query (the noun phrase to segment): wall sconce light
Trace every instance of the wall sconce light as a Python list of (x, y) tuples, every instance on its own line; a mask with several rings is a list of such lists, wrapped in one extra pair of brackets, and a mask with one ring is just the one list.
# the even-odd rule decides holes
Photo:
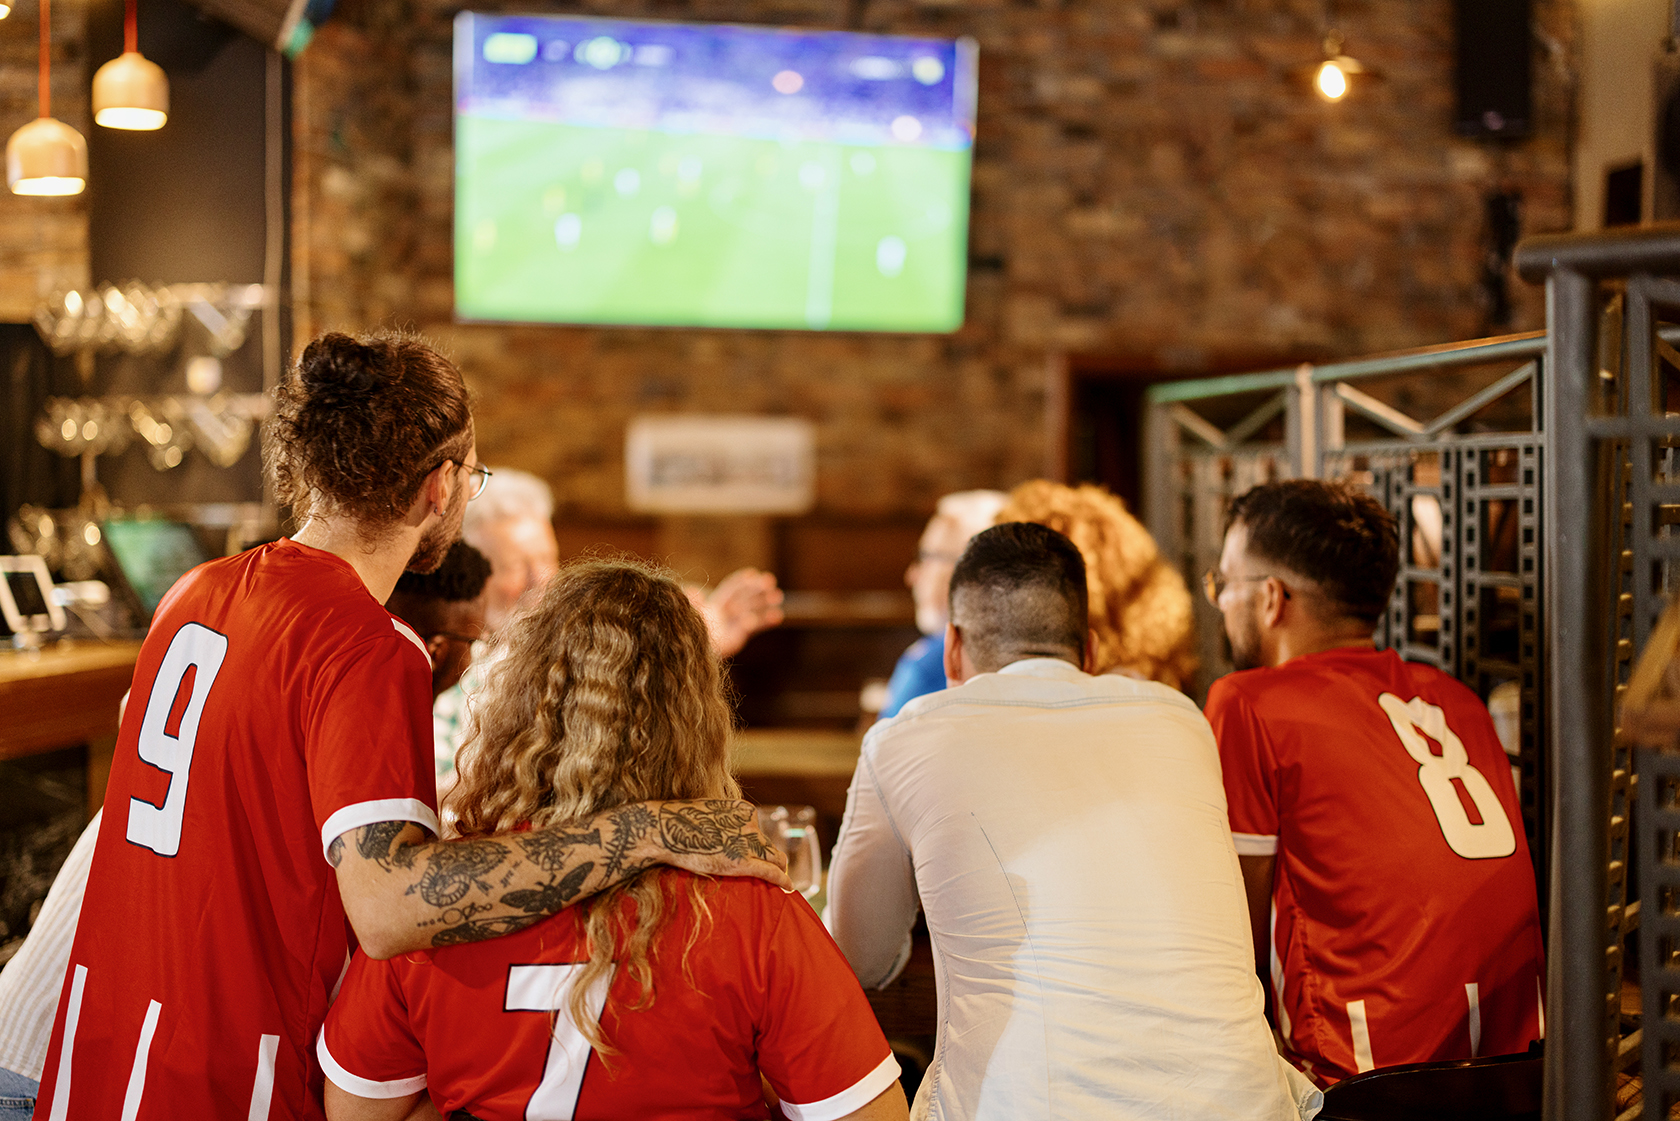
[(1313, 86), (1318, 95), (1327, 101), (1334, 102), (1341, 100), (1348, 92), (1356, 77), (1367, 77), (1375, 75), (1355, 59), (1343, 53), (1343, 40), (1339, 31), (1331, 30), (1326, 35), (1323, 45), (1324, 58), (1313, 70)]
[(39, 117), (13, 133), (6, 145), (7, 182), (15, 194), (45, 196), (78, 194), (85, 189), (88, 161), (85, 139), (74, 128), (50, 116), (50, 0), (41, 0), (39, 60)]
[(138, 52), (136, 0), (126, 0), (124, 53), (100, 67), (92, 82), (92, 105), (96, 123), (105, 127), (133, 130), (154, 130), (162, 127), (167, 119), (169, 92), (167, 79), (162, 69)]

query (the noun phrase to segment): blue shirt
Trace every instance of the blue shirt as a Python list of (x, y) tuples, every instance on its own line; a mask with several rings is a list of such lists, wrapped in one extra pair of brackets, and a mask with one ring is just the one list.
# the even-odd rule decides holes
[(945, 689), (947, 684), (943, 661), (944, 656), (943, 633), (921, 637), (900, 656), (889, 681), (887, 702), (879, 714), (882, 719), (894, 717), (906, 703), (919, 696)]

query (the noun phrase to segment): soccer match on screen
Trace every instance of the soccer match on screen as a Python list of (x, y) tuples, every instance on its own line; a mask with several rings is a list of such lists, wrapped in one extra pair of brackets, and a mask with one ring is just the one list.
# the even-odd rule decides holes
[(467, 13), (457, 16), (455, 284), (458, 317), (479, 320), (934, 332), (955, 331), (963, 318), (970, 169), (974, 130), (976, 54), (973, 41), (636, 21)]

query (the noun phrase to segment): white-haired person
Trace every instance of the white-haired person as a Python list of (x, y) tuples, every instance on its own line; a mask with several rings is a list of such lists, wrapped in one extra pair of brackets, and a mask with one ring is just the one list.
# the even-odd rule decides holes
[[(462, 538), (490, 559), (492, 573), (486, 592), (485, 623), (488, 636), (493, 638), (514, 611), (547, 583), (560, 566), (559, 546), (553, 529), (554, 503), (550, 486), (536, 475), (516, 469), (494, 468), (483, 493), (468, 510), (462, 528)], [(706, 622), (715, 649), (724, 657), (734, 656), (754, 633), (780, 623), (782, 594), (773, 574), (745, 567), (725, 577), (713, 590), (692, 586), (684, 588)], [(465, 739), (471, 699), (482, 687), (490, 662), (482, 649), (461, 685), (440, 695), (434, 707), (435, 764), (441, 797), (455, 781), (455, 755)]]
[(946, 688), (944, 665), (944, 637), (948, 616), (948, 588), (955, 565), (971, 538), (991, 525), (1010, 498), (1004, 492), (992, 490), (970, 490), (942, 496), (919, 541), (917, 558), (907, 567), (904, 579), (913, 594), (917, 627), (923, 635), (900, 656), (888, 684), (888, 697), (879, 715), (882, 719), (893, 717), (910, 699)]

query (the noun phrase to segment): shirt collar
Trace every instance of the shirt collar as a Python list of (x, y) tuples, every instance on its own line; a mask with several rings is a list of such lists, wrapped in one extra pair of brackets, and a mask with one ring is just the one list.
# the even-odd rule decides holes
[(1065, 679), (1069, 680), (1085, 676), (1081, 669), (1061, 659), (1046, 657), (1031, 657), (1019, 660), (1003, 667), (996, 672), (1003, 674), (1052, 679)]

